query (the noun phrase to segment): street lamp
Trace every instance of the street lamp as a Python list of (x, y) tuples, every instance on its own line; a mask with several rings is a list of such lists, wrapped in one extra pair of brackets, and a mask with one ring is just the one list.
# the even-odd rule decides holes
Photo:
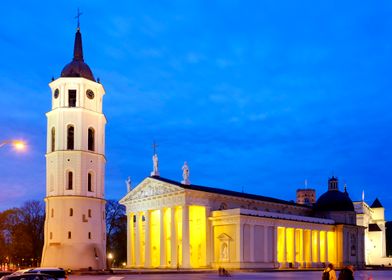
[(26, 143), (22, 140), (5, 140), (1, 142), (0, 143), (0, 148), (8, 144), (9, 144), (13, 146), (15, 150), (20, 151), (21, 151), (25, 150), (26, 146)]

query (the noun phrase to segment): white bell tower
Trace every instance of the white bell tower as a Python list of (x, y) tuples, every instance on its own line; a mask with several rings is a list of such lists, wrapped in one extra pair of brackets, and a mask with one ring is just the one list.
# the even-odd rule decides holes
[(83, 59), (82, 39), (78, 23), (75, 39), (73, 60), (61, 71), (61, 77), (53, 81), (49, 85), (52, 91), (52, 110), (47, 113), (46, 193), (46, 201), (45, 238), (41, 266), (46, 267), (50, 266), (61, 267), (65, 269), (104, 269), (106, 265), (106, 233), (104, 187), (105, 169), (105, 131), (106, 119), (102, 111), (102, 105), (104, 89), (100, 82), (96, 82), (90, 69)]

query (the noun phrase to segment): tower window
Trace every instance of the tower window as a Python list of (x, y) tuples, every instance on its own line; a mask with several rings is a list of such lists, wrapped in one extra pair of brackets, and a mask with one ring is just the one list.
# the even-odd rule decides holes
[(92, 214), (91, 213), (91, 209), (88, 209), (88, 217), (90, 217), (91, 219)]
[(91, 232), (88, 232), (88, 239), (91, 239)]
[(73, 188), (73, 172), (69, 171), (67, 174), (67, 190), (72, 190)]
[(70, 125), (69, 127), (68, 125), (67, 132), (67, 149), (69, 150), (73, 150), (74, 148), (74, 127)]
[(53, 233), (51, 231), (50, 233), (50, 239), (54, 238), (53, 237)]
[(53, 152), (55, 149), (55, 130), (54, 126), (51, 130), (51, 151)]
[(88, 131), (88, 150), (90, 151), (94, 151), (95, 149), (95, 132), (93, 128), (89, 128)]
[(70, 208), (70, 212), (69, 215), (72, 216), (73, 216), (73, 208)]
[(91, 173), (88, 173), (88, 191), (91, 192), (93, 191), (92, 182), (92, 177), (93, 177)]
[(71, 232), (69, 230), (68, 235), (68, 239), (71, 239)]
[(54, 215), (54, 209), (52, 207), (51, 212), (51, 216), (53, 219)]
[(68, 93), (68, 101), (69, 107), (76, 107), (76, 90), (69, 90)]

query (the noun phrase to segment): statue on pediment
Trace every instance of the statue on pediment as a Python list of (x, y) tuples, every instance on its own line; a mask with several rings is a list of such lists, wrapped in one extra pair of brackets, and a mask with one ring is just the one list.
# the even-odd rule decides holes
[(189, 167), (186, 161), (185, 160), (183, 167), (182, 166), (183, 174), (183, 181), (182, 179), (181, 183), (186, 185), (190, 185), (189, 174)]

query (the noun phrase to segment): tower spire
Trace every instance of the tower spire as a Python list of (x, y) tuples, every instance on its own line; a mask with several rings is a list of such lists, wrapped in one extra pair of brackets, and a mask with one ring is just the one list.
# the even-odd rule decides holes
[(78, 21), (78, 27), (75, 35), (74, 50), (74, 54), (73, 61), (79, 61), (84, 62), (83, 55), (82, 38), (80, 31), (79, 22), (79, 18)]

